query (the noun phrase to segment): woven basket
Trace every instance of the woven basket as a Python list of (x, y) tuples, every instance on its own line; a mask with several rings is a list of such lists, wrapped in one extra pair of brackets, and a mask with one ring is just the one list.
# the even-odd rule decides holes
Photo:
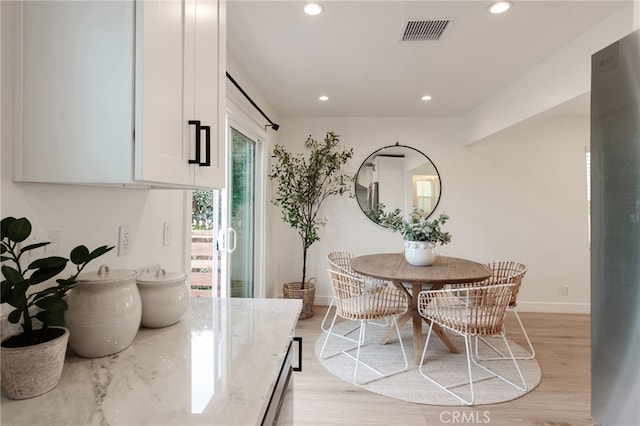
[(297, 282), (283, 283), (283, 293), (285, 299), (301, 299), (303, 305), (298, 319), (306, 319), (313, 316), (313, 309), (316, 285), (315, 287), (315, 278), (311, 278), (305, 285), (304, 289), (301, 289), (301, 283)]

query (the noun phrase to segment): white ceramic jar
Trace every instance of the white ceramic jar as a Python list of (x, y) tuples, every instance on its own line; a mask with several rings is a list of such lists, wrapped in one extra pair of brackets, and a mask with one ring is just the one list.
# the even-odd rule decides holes
[(110, 270), (107, 265), (101, 265), (99, 270), (81, 274), (78, 278), (78, 284), (70, 292), (68, 298), (68, 309), (65, 314), (65, 323), (70, 332), (69, 344), (76, 354), (82, 357), (91, 358), (108, 356), (126, 349), (131, 343), (136, 335), (140, 325), (142, 308), (140, 296), (136, 283), (137, 272), (133, 270)]
[(189, 294), (189, 289), (186, 282), (186, 274), (175, 272), (167, 272), (163, 269), (160, 269), (155, 272), (149, 272), (140, 274), (137, 279), (137, 283), (142, 302), (142, 318), (141, 322), (144, 327), (153, 328), (157, 328), (169, 326), (178, 322), (182, 319), (188, 309), (190, 297)]

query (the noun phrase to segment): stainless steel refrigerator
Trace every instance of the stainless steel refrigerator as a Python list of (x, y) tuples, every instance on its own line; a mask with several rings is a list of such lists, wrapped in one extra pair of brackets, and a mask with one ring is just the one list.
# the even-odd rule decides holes
[(636, 31), (596, 53), (592, 57), (591, 112), (591, 165), (592, 171), (591, 188), (592, 194), (591, 217), (592, 240), (591, 253), (591, 373), (592, 391), (591, 412), (594, 424), (606, 426), (640, 426), (640, 31)]

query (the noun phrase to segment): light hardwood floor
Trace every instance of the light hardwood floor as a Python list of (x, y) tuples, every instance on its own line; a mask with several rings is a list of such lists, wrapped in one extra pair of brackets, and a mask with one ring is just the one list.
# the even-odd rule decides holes
[[(519, 399), (501, 404), (467, 407), (444, 407), (408, 403), (374, 394), (347, 383), (329, 373), (317, 359), (314, 351), (315, 341), (321, 334), (320, 325), (327, 307), (316, 306), (313, 317), (298, 322), (296, 335), (303, 337), (303, 371), (294, 373), (292, 390), (293, 396), (287, 403), (293, 405), (293, 410), (283, 413), (278, 425), (346, 425), (350, 426), (365, 425), (458, 425), (462, 424), (559, 426), (578, 425), (593, 425), (590, 414), (590, 315), (531, 313), (519, 313), (534, 345), (543, 376), (540, 384), (532, 391)], [(506, 325), (512, 339), (522, 345), (527, 343), (516, 334), (517, 326), (512, 314), (508, 312)]]

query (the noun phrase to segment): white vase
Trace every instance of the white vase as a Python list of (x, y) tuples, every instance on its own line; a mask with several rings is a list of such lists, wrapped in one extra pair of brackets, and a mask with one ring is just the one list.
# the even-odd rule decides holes
[(433, 264), (436, 258), (436, 244), (431, 242), (409, 241), (405, 241), (405, 258), (408, 263), (414, 266), (427, 266)]

